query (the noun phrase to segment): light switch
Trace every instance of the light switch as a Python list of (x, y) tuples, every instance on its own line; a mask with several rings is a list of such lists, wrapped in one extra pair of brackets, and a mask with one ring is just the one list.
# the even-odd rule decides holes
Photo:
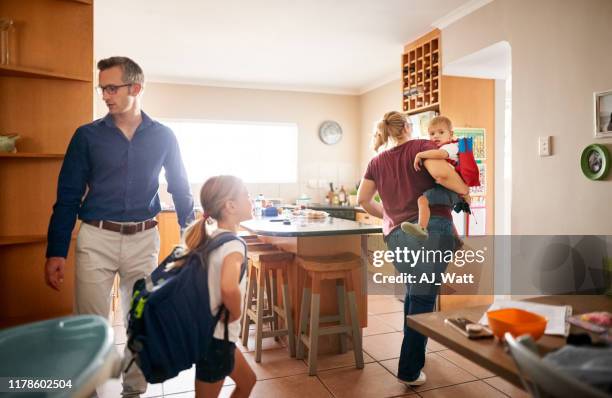
[(552, 156), (551, 155), (551, 136), (541, 136), (539, 137), (538, 146), (538, 153), (540, 157)]

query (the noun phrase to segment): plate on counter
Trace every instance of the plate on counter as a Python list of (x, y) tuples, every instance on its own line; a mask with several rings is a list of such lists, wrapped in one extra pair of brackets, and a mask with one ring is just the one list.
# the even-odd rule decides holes
[(330, 216), (328, 212), (310, 209), (303, 209), (301, 210), (296, 210), (292, 211), (291, 217), (302, 219), (313, 220), (321, 220), (325, 219)]

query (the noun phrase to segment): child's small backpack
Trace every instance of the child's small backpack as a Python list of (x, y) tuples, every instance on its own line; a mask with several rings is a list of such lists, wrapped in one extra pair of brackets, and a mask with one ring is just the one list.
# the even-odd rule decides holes
[(458, 138), (458, 163), (456, 167), (456, 170), (460, 175), (466, 184), (470, 187), (475, 187), (480, 186), (480, 172), (473, 154), (473, 139), (470, 137)]
[[(242, 239), (232, 232), (222, 233), (207, 241), (203, 248), (184, 255), (184, 248), (176, 247), (168, 257), (149, 275), (134, 284), (127, 329), (128, 339), (127, 344), (134, 357), (132, 361), (136, 362), (149, 383), (159, 383), (174, 377), (183, 370), (191, 368), (193, 364), (205, 357), (217, 323), (223, 313), (228, 315), (223, 305), (216, 317), (211, 313), (208, 283), (208, 254), (225, 243), (234, 240), (239, 240), (244, 244), (245, 250), (240, 279), (242, 279), (246, 269), (246, 245)], [(178, 260), (185, 261), (182, 266), (166, 270), (167, 265)]]

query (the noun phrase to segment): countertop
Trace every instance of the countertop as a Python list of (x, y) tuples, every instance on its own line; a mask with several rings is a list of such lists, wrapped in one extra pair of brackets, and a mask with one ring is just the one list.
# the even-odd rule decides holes
[(331, 217), (320, 220), (308, 220), (300, 218), (291, 218), (291, 225), (286, 225), (281, 222), (275, 222), (270, 220), (280, 220), (283, 218), (275, 217), (262, 217), (242, 222), (241, 226), (252, 233), (265, 236), (300, 237), (370, 234), (382, 233), (382, 228), (379, 226), (366, 224), (354, 221)]

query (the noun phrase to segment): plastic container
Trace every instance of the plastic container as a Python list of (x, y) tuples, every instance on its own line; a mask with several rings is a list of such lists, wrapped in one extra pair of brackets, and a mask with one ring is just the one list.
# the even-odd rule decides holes
[(263, 194), (258, 194), (254, 202), (254, 215), (257, 216), (261, 216), (262, 214), (264, 202), (265, 198), (264, 198)]
[[(56, 380), (64, 387), (37, 393), (49, 397), (89, 397), (97, 387), (111, 377), (119, 377), (121, 366), (121, 359), (115, 348), (113, 330), (103, 317), (92, 315), (82, 315), (58, 318), (19, 326), (0, 331), (0, 376), (24, 379)], [(31, 396), (22, 392), (9, 392), (0, 394), (4, 397), (18, 397)]]
[(514, 338), (526, 334), (530, 334), (535, 341), (543, 335), (546, 328), (547, 322), (546, 318), (534, 313), (520, 309), (514, 308), (506, 308), (487, 312), (489, 326), (495, 336), (502, 340), (505, 333), (509, 332)]

